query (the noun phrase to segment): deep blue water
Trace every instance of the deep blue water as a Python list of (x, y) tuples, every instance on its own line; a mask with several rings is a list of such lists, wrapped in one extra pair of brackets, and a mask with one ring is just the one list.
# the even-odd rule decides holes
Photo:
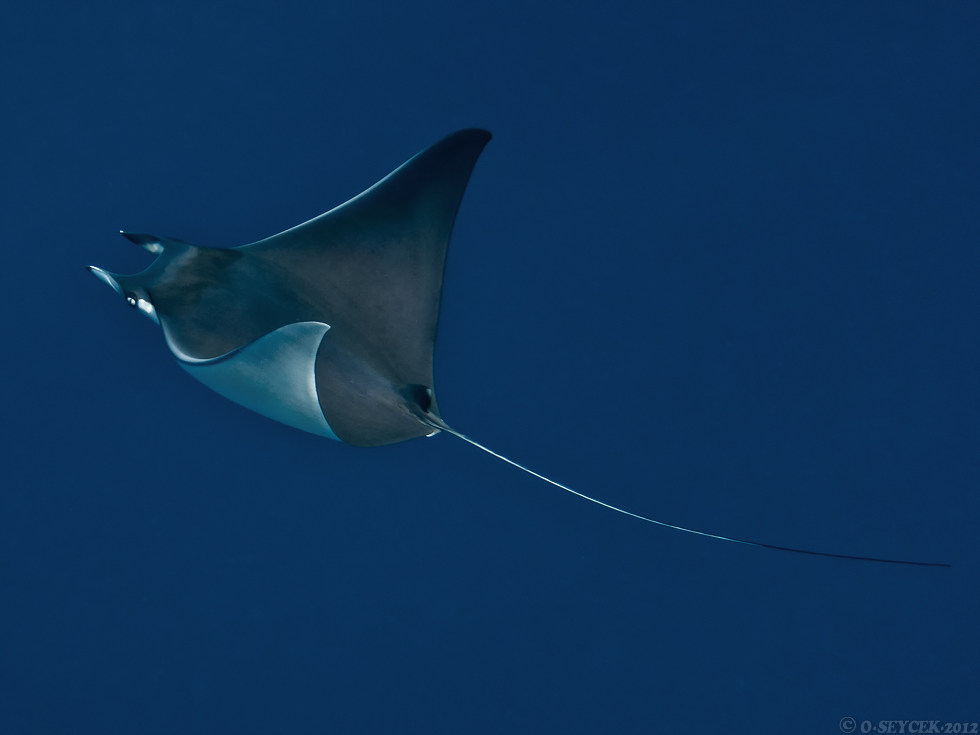
[[(385, 3), (5, 4), (0, 12), (0, 244), (3, 248), (0, 539), (0, 733), (472, 733), (837, 732), (840, 718), (980, 721), (980, 341), (980, 42), (980, 7), (974, 2), (889, 2), (853, 3)], [(845, 562), (741, 547), (648, 526), (555, 490), (446, 435), (373, 450), (354, 449), (270, 422), (212, 394), (173, 364), (158, 330), (84, 270), (89, 263), (122, 273), (139, 271), (151, 257), (115, 234), (120, 229), (169, 235), (203, 245), (238, 246), (293, 226), (350, 198), (443, 134), (473, 125), (495, 133), (469, 184), (451, 244), (435, 362), (439, 404), (448, 423), (537, 470), (632, 511), (716, 533), (835, 552), (951, 562), (951, 571)]]

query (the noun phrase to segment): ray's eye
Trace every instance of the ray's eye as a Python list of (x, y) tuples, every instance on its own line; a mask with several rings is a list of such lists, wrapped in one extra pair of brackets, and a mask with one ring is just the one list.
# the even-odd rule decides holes
[(130, 306), (135, 308), (137, 304), (137, 302), (135, 298), (131, 296), (127, 296), (126, 301)]

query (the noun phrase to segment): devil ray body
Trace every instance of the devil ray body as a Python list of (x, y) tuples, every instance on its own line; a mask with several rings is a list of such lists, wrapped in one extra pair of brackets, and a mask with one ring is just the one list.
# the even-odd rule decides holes
[(719, 540), (794, 553), (899, 564), (944, 567), (949, 565), (837, 554), (791, 548), (702, 532), (635, 514), (576, 491), (487, 448), (443, 422), (434, 396), (432, 362), (445, 258), (455, 216), (476, 161), (491, 136), (485, 130), (462, 130), (427, 148), (362, 194), (321, 216), (266, 240), (232, 249), (199, 247), (167, 238), (123, 233), (159, 257), (141, 274), (121, 277), (90, 265), (90, 270), (162, 327), (167, 344), (184, 369), (221, 394), (264, 415), (300, 429), (360, 446), (378, 446), (445, 431), (545, 482), (611, 510), (650, 523)]
[(321, 216), (265, 240), (231, 249), (200, 247), (167, 238), (129, 234), (125, 236), (160, 255), (150, 267), (136, 276), (121, 276), (91, 269), (160, 323), (170, 350), (187, 371), (224, 396), (287, 424), (359, 446), (378, 446), (434, 433), (434, 427), (421, 418), (439, 416), (433, 388), (433, 352), (447, 247), (455, 217), (475, 162), (491, 136), (486, 130), (462, 130), (427, 148), (362, 194)]

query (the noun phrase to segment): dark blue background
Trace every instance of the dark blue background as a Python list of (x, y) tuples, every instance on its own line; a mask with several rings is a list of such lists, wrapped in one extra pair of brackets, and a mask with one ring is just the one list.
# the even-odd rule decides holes
[[(466, 733), (836, 732), (841, 716), (980, 721), (980, 594), (978, 542), (980, 470), (980, 215), (980, 10), (975, 2), (889, 2), (705, 4), (387, 3), (4, 4), (0, 17), (2, 72), (2, 490), (0, 494), (0, 731), (6, 733)], [(346, 200), (446, 133), (472, 125), (495, 133), (476, 169), (458, 218), (448, 261), (436, 361), (439, 402), (450, 424), (535, 469), (635, 512), (717, 533), (830, 551), (952, 562), (951, 572), (804, 557), (716, 542), (649, 526), (573, 498), (446, 436), (374, 450), (358, 450), (278, 425), (214, 395), (175, 366), (157, 329), (83, 269), (89, 263), (122, 273), (140, 271), (150, 257), (114, 233), (120, 229), (169, 235), (204, 245), (235, 246), (279, 232)]]

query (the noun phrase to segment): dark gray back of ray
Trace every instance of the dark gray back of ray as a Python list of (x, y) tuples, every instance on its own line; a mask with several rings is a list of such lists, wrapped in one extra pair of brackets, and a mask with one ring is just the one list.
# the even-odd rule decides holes
[(455, 217), (474, 164), (491, 135), (483, 130), (465, 130), (456, 133), (426, 149), (376, 185), (343, 206), (277, 236), (237, 249), (251, 257), (261, 258), (282, 271), (296, 295), (331, 310), (333, 336), (357, 343), (351, 348), (368, 351), (405, 382), (432, 385), (432, 357), (447, 248)]
[[(277, 274), (277, 280), (288, 284), (299, 312), (332, 325), (317, 359), (317, 389), (326, 419), (343, 441), (367, 447), (428, 434), (431, 428), (419, 422), (405, 402), (427, 401), (415, 386), (433, 389), (433, 353), (447, 248), (455, 217), (475, 162), (491, 136), (487, 131), (471, 129), (457, 132), (421, 152), (383, 180), (348, 203), (296, 228), (237, 250)], [(431, 410), (438, 415), (433, 395)]]
[(146, 271), (135, 276), (119, 276), (124, 288), (151, 297), (170, 345), (191, 358), (204, 359), (225, 355), (283, 326), (300, 321), (318, 321), (331, 325), (316, 359), (317, 391), (324, 414), (339, 438), (354, 445), (375, 446), (427, 434), (432, 428), (418, 421), (416, 404), (432, 402), (430, 410), (438, 415), (433, 395), (432, 360), (447, 247), (458, 207), (476, 161), (491, 136), (486, 130), (468, 129), (453, 134), (424, 150), (361, 195), (317, 218), (265, 240), (228, 250), (200, 247), (166, 240), (164, 252)]

